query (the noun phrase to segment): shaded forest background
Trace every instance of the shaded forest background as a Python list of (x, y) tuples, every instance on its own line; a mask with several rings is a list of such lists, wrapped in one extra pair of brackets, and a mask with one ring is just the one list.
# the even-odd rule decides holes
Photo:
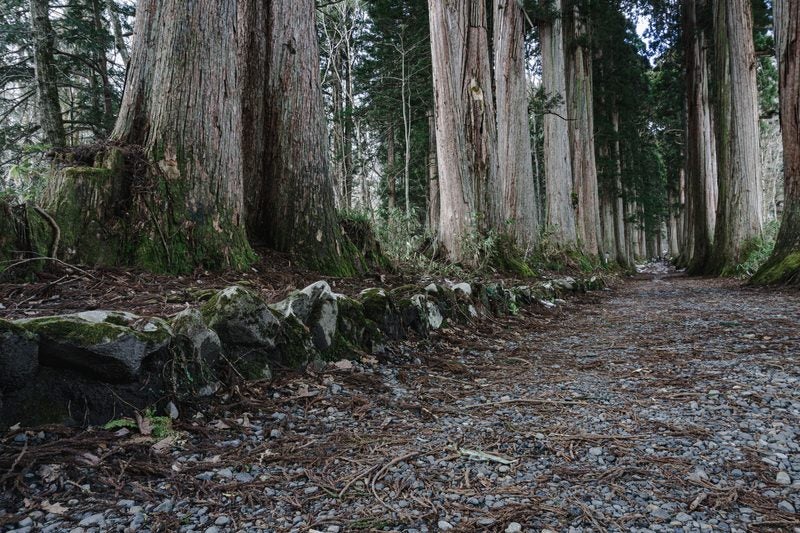
[[(687, 37), (686, 6), (674, 0), (583, 0), (566, 2), (559, 14), (553, 14), (553, 6), (527, 1), (524, 12), (524, 70), (536, 220), (540, 233), (527, 241), (517, 239), (512, 253), (505, 249), (503, 232), (480, 221), (471, 229), (459, 259), (472, 266), (495, 264), (527, 272), (520, 264), (536, 266), (555, 256), (587, 268), (615, 264), (628, 268), (636, 261), (668, 255), (685, 266), (691, 266), (693, 224), (687, 168)], [(429, 265), (436, 256), (440, 216), (430, 12), (428, 0), (345, 0), (317, 2), (316, 17), (329, 165), (338, 216), (347, 225), (371, 225), (385, 253), (395, 261), (418, 266)], [(1, 0), (0, 35), (0, 194), (8, 204), (38, 203), (49, 179), (53, 149), (105, 143), (111, 135), (121, 106), (133, 34), (135, 2), (113, 0)], [(580, 239), (564, 247), (548, 220), (548, 190), (546, 120), (577, 121), (567, 111), (566, 95), (547, 90), (543, 82), (542, 31), (564, 16), (564, 26), (570, 26), (570, 12), (584, 30), (564, 33), (563, 42), (568, 57), (580, 48), (590, 57), (589, 85), (593, 114), (592, 142), (596, 167), (598, 212), (604, 223), (617, 215), (623, 227), (599, 232), (593, 247)], [(784, 202), (782, 153), (778, 115), (778, 81), (771, 5), (765, 0), (752, 0), (752, 29), (757, 61), (760, 181), (764, 232), (727, 273), (750, 277), (770, 255)], [(63, 126), (55, 132), (44, 127), (42, 98), (37, 98), (36, 53), (43, 41), (53, 47), (53, 73)], [(37, 35), (32, 18), (38, 4), (47, 17), (47, 35)], [(699, 1), (701, 16), (710, 17), (710, 5)], [(487, 26), (497, 24), (487, 3)], [(573, 191), (568, 209), (578, 205), (577, 193)]]

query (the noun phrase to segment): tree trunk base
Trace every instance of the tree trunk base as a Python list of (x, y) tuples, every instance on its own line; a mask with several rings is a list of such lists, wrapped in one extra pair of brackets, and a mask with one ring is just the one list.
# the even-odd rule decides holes
[(752, 278), (751, 283), (757, 285), (791, 285), (800, 286), (800, 251), (795, 251), (787, 254), (772, 258), (764, 265), (759, 270)]
[[(198, 267), (212, 269), (244, 269), (255, 259), (242, 225), (220, 210), (205, 212), (191, 203), (183, 177), (165, 175), (149, 162), (141, 152), (132, 147), (109, 146), (97, 148), (91, 158), (84, 151), (79, 158), (68, 152), (54, 166), (51, 177), (43, 197), (42, 208), (53, 217), (61, 232), (60, 259), (67, 262), (99, 266), (131, 266), (162, 273), (187, 273)], [(35, 250), (44, 254), (42, 243), (50, 241), (52, 231), (40, 216), (36, 221), (31, 220), (31, 234)]]

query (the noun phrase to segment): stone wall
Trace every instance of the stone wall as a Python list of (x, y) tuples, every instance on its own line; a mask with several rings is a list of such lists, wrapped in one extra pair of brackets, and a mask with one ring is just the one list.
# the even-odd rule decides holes
[(539, 305), (549, 307), (563, 294), (602, 288), (602, 280), (564, 278), (531, 285), (507, 288), (498, 283), (408, 285), (390, 290), (378, 288), (366, 289), (353, 299), (333, 292), (324, 280), (293, 293), (281, 302), (269, 304), (245, 287), (232, 286), (218, 292), (197, 308), (189, 308), (168, 320), (113, 311), (91, 311), (69, 315), (0, 322), (0, 430), (14, 424), (31, 425), (47, 423), (102, 423), (131, 411), (173, 400), (185, 401), (211, 395), (225, 384), (243, 380), (271, 379), (275, 368), (299, 368), (310, 363), (350, 358), (383, 350), (385, 343), (411, 336), (424, 336), (455, 321), (462, 323), (490, 316), (516, 314), (521, 306)]

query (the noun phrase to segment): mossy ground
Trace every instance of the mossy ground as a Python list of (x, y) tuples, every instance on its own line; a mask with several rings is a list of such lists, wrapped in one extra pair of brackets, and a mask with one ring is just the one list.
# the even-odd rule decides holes
[(800, 251), (795, 251), (778, 258), (772, 259), (765, 264), (755, 275), (752, 280), (752, 284), (763, 285), (794, 284), (800, 284)]

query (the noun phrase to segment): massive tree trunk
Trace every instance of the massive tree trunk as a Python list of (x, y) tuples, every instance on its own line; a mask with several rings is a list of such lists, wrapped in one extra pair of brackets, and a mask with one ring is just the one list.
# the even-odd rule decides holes
[(753, 38), (753, 24), (750, 1), (746, 0), (715, 0), (715, 33), (716, 133), (719, 191), (717, 219), (712, 257), (707, 272), (718, 274), (732, 274), (763, 232), (759, 144), (758, 99), (756, 79), (756, 62)]
[(496, 106), (498, 161), (497, 180), (495, 185), (499, 190), (498, 198), (501, 202), (501, 209), (496, 210), (499, 217), (491, 222), (498, 232), (510, 234), (522, 249), (530, 248), (537, 241), (539, 216), (533, 171), (530, 130), (528, 115), (528, 92), (525, 59), (525, 20), (523, 10), (516, 1), (494, 0), (494, 63)]
[(137, 213), (143, 220), (131, 220), (131, 224), (145, 223), (147, 214), (155, 227), (145, 224), (147, 228), (137, 246), (137, 262), (157, 268), (182, 271), (201, 265), (212, 267), (244, 267), (251, 258), (243, 223), (243, 180), (241, 160), (242, 126), (238, 86), (236, 25), (238, 8), (233, 0), (204, 5), (173, 0), (144, 0), (137, 7), (136, 34), (123, 101), (112, 139), (123, 144), (142, 146), (153, 169), (147, 173), (152, 190), (143, 193), (140, 203), (148, 213)]
[(754, 278), (754, 282), (767, 284), (786, 283), (800, 285), (800, 3), (794, 0), (775, 0), (774, 5), (775, 14), (774, 18), (777, 55), (778, 59), (781, 127), (783, 147), (785, 189), (785, 202), (780, 229), (772, 256)]
[(49, 0), (30, 0), (30, 7), (34, 53), (35, 74), (39, 107), (40, 125), (42, 131), (44, 142), (54, 147), (63, 147), (66, 143), (66, 136), (61, 111), (58, 88), (57, 77), (54, 60), (55, 46), (55, 36), (49, 18)]
[(548, 98), (558, 98), (557, 104), (544, 116), (544, 161), (546, 184), (546, 216), (547, 230), (555, 244), (566, 247), (577, 247), (577, 236), (573, 200), (571, 159), (566, 106), (566, 73), (562, 19), (562, 0), (554, 0), (553, 5), (559, 15), (548, 21), (539, 22), (542, 56), (542, 83)]
[(711, 252), (716, 220), (717, 189), (716, 149), (714, 140), (709, 97), (709, 87), (706, 30), (703, 23), (698, 18), (700, 13), (707, 8), (706, 0), (688, 0), (684, 5), (684, 49), (686, 65), (686, 85), (687, 119), (686, 160), (685, 165), (691, 203), (688, 222), (692, 233), (689, 268), (690, 272), (701, 272), (707, 267)]
[(599, 256), (601, 239), (597, 171), (595, 156), (592, 68), (592, 54), (587, 48), (588, 34), (583, 17), (576, 4), (566, 21), (569, 26), (568, 53), (567, 100), (569, 121), (569, 135), (571, 151), (574, 193), (577, 198), (576, 232), (585, 252), (594, 256)]
[(315, 4), (313, 0), (274, 0), (265, 3), (249, 0), (240, 17), (240, 33), (245, 42), (242, 53), (244, 84), (243, 91), (245, 127), (256, 129), (243, 137), (246, 158), (244, 181), (248, 193), (246, 197), (247, 226), (250, 236), (279, 251), (295, 253), (307, 266), (333, 274), (350, 274), (354, 272), (352, 245), (341, 235), (334, 204), (334, 185), (329, 169), (327, 134), (320, 84), (320, 63), (315, 21)]
[[(496, 170), (496, 137), (485, 5), (482, 0), (471, 0), (460, 2), (443, 2), (439, 0), (429, 0), (432, 57), (435, 103), (436, 132), (441, 214), (439, 241), (448, 259), (456, 262), (473, 259), (466, 255), (465, 240), (484, 230), (482, 217), (488, 212), (489, 196), (487, 188), (494, 178)], [(494, 207), (500, 207), (494, 197), (491, 202)]]
[[(246, 224), (252, 235), (277, 250), (295, 253), (309, 266), (333, 274), (352, 274), (353, 246), (342, 236), (335, 213), (333, 184), (328, 169), (326, 134), (319, 81), (319, 63), (312, 0), (260, 2), (255, 0), (226, 0), (212, 3), (182, 2), (175, 0), (142, 0), (137, 8), (136, 35), (122, 106), (112, 139), (130, 152), (126, 165), (111, 153), (95, 161), (110, 168), (83, 168), (65, 173), (51, 185), (48, 196), (57, 214), (74, 217), (67, 226), (81, 229), (89, 217), (98, 228), (78, 249), (78, 257), (89, 262), (135, 264), (159, 270), (186, 271), (198, 266), (242, 268), (254, 258), (245, 235)], [(143, 147), (144, 162), (131, 158), (132, 147)], [(70, 199), (90, 202), (89, 209), (77, 210)]]
[(187, 272), (198, 266), (211, 268), (244, 267), (253, 259), (244, 231), (241, 153), (241, 118), (238, 87), (236, 27), (237, 7), (233, 0), (204, 5), (173, 0), (141, 0), (138, 5), (135, 31), (136, 37), (120, 113), (112, 137), (115, 147), (100, 150), (93, 165), (56, 170), (42, 199), (62, 228), (62, 248), (71, 260), (92, 264), (134, 265), (160, 271)]

